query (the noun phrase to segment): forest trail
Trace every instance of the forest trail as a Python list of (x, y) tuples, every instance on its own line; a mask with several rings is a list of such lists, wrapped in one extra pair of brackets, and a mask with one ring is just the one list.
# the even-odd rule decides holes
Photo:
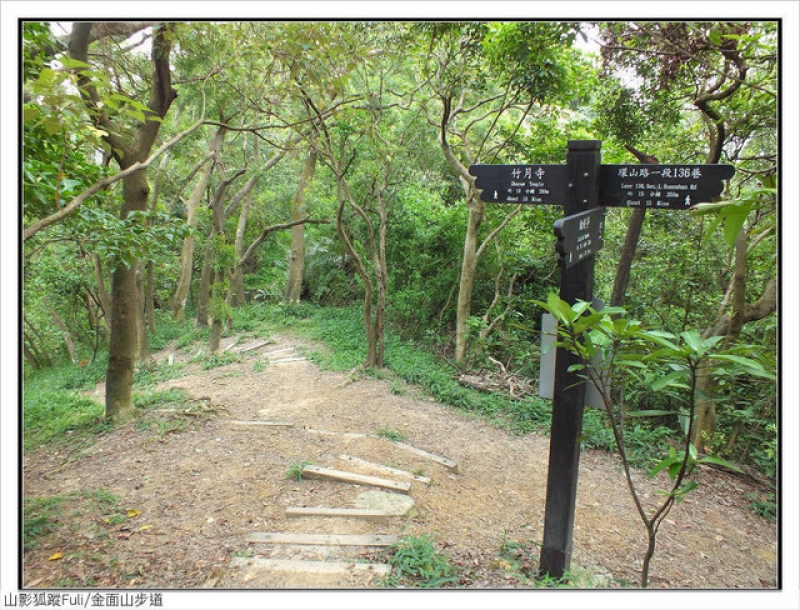
[[(25, 456), (24, 487), (26, 498), (101, 489), (117, 495), (131, 519), (118, 525), (97, 525), (97, 515), (46, 539), (44, 544), (24, 555), (25, 585), (44, 587), (67, 581), (75, 586), (173, 588), (362, 588), (379, 586), (388, 569), (385, 546), (406, 535), (429, 535), (460, 569), (460, 588), (520, 587), (520, 579), (500, 552), (503, 543), (539, 544), (542, 536), (549, 439), (542, 435), (514, 436), (468, 414), (439, 404), (399, 381), (350, 378), (347, 374), (320, 370), (306, 355), (318, 347), (289, 336), (277, 336), (269, 343), (254, 337), (226, 340), (222, 347), (237, 360), (205, 371), (190, 356), (195, 352), (170, 350), (155, 355), (158, 361), (185, 365), (185, 375), (158, 384), (157, 390), (184, 389), (197, 408), (146, 411), (150, 424), (134, 423), (103, 435), (80, 455), (39, 451)], [(776, 525), (750, 512), (748, 495), (760, 491), (749, 480), (705, 469), (696, 476), (701, 486), (671, 512), (661, 532), (651, 568), (651, 586), (670, 588), (757, 588), (776, 586)], [(586, 586), (618, 586), (619, 582), (637, 583), (646, 538), (617, 461), (607, 453), (582, 451), (572, 564)], [(408, 484), (408, 490), (330, 479), (324, 470), (314, 478), (290, 479), (286, 471), (305, 465)], [(666, 480), (648, 481), (640, 471), (635, 482), (649, 491), (644, 500), (655, 503)], [(413, 508), (393, 502), (387, 508), (364, 502), (369, 498), (412, 499)], [(157, 423), (186, 421), (182, 428), (157, 435)], [(309, 509), (371, 512), (310, 516)], [(385, 437), (399, 431), (402, 444)], [(56, 552), (65, 554), (61, 561), (48, 560)]]

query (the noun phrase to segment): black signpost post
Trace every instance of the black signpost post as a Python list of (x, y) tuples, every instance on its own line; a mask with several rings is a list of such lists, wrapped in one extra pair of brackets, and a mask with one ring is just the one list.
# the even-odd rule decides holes
[[(697, 203), (710, 201), (722, 192), (722, 180), (733, 176), (734, 167), (724, 165), (600, 165), (601, 142), (594, 140), (573, 140), (568, 143), (567, 165), (474, 165), (469, 168), (484, 202), (564, 205), (564, 216), (553, 225), (561, 270), (560, 298), (571, 305), (579, 301), (592, 301), (594, 282), (594, 256), (603, 246), (604, 206), (686, 210)], [(577, 356), (559, 347), (556, 352), (550, 448), (543, 543), (540, 561), (541, 571), (559, 579), (570, 566), (580, 451), (580, 440), (585, 400), (585, 386), (577, 371), (570, 371), (571, 366), (579, 363)]]

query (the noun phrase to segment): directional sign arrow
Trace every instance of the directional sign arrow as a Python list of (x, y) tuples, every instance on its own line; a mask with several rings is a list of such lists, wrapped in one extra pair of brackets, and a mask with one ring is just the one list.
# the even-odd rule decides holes
[(554, 233), (558, 239), (555, 244), (557, 252), (561, 255), (558, 262), (565, 269), (569, 268), (599, 251), (603, 246), (605, 211), (601, 206), (574, 215), (561, 218), (554, 223)]
[(567, 179), (567, 170), (565, 165), (553, 165), (542, 164), (538, 165), (472, 165), (469, 169), (470, 174), (476, 177), (475, 186), (481, 190), (481, 200), (485, 202), (501, 202), (531, 204), (554, 204), (563, 205), (566, 199)]
[(601, 165), (600, 170), (600, 204), (604, 206), (619, 207), (635, 207), (678, 210), (688, 210), (697, 203), (713, 201), (723, 190), (723, 180), (729, 179), (734, 175), (735, 167), (728, 165), (715, 164), (701, 165), (651, 165)]

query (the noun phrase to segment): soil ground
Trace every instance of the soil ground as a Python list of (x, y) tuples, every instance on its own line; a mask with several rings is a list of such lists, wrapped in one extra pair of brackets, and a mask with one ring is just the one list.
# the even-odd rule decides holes
[[(502, 546), (533, 551), (542, 540), (549, 439), (541, 435), (514, 436), (476, 417), (432, 401), (412, 387), (393, 381), (351, 378), (345, 373), (324, 371), (302, 356), (319, 347), (289, 336), (278, 336), (268, 345), (250, 336), (234, 348), (257, 348), (240, 352), (237, 361), (205, 371), (196, 363), (186, 365), (186, 375), (160, 384), (158, 390), (181, 388), (191, 395), (190, 405), (145, 411), (135, 422), (106, 433), (81, 450), (53, 452), (43, 448), (24, 457), (24, 493), (26, 498), (65, 497), (55, 530), (38, 538), (38, 545), (24, 554), (25, 587), (137, 587), (161, 589), (220, 588), (362, 588), (382, 585), (373, 571), (355, 569), (356, 564), (386, 562), (386, 551), (367, 547), (251, 544), (247, 537), (256, 532), (349, 534), (428, 535), (459, 569), (459, 588), (530, 587), (523, 573), (536, 561), (501, 553)], [(764, 494), (752, 481), (716, 470), (701, 470), (695, 477), (701, 486), (671, 512), (661, 531), (651, 569), (651, 588), (772, 588), (776, 586), (776, 525), (748, 510), (751, 494)], [(585, 449), (581, 457), (572, 564), (580, 586), (605, 587), (636, 586), (647, 537), (627, 491), (620, 463), (612, 455)], [(379, 523), (342, 517), (286, 517), (289, 507), (353, 507), (355, 498), (369, 488), (336, 481), (288, 479), (287, 469), (302, 462), (353, 472), (355, 466), (339, 458), (344, 454), (430, 477), (430, 485), (413, 480), (409, 494), (416, 503), (415, 512)], [(406, 450), (378, 432), (400, 431), (405, 443), (457, 462), (459, 472)], [(639, 471), (635, 480), (652, 506), (669, 481), (658, 478), (651, 482)], [(156, 355), (158, 361), (188, 362), (188, 353), (171, 349)], [(325, 572), (314, 567), (335, 560), (345, 568)], [(258, 565), (258, 558), (287, 559), (296, 563)], [(244, 425), (235, 421), (272, 421), (289, 425)], [(121, 502), (101, 502), (104, 493), (114, 494)], [(103, 386), (94, 393), (102, 401)]]

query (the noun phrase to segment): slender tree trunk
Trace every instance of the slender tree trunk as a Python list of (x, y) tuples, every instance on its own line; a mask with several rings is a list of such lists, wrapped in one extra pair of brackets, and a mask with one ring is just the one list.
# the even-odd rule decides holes
[[(216, 354), (219, 350), (223, 325), (223, 320), (221, 316), (216, 313), (212, 314), (212, 320), (207, 347), (208, 354)], [(224, 272), (214, 272), (212, 275), (212, 292), (219, 292), (224, 276)], [(221, 298), (220, 294), (215, 298)]]
[(68, 328), (54, 310), (51, 314), (52, 319), (61, 332), (71, 360), (73, 364), (77, 364), (78, 360), (76, 349)]
[[(617, 266), (617, 271), (610, 301), (610, 306), (624, 306), (625, 296), (630, 279), (631, 269), (646, 213), (645, 208), (635, 208), (632, 213), (629, 223), (624, 243)], [(630, 146), (626, 145), (626, 149), (636, 157), (641, 164), (658, 164), (658, 160), (655, 156), (643, 153)]]
[[(245, 233), (252, 201), (252, 189), (246, 195), (243, 200), (236, 232), (234, 247), (236, 260), (239, 261), (245, 253)], [(245, 301), (244, 279), (244, 265), (234, 265), (231, 275), (231, 281), (228, 300), (231, 306), (237, 307), (243, 305)]]
[(150, 332), (155, 334), (157, 330), (156, 326), (155, 309), (155, 261), (149, 260), (146, 266), (146, 288), (145, 293), (146, 313), (147, 325)]
[(203, 265), (201, 269), (200, 282), (198, 286), (196, 328), (204, 328), (208, 327), (208, 307), (210, 296), (210, 287), (212, 283), (212, 269), (213, 253), (210, 244), (206, 246), (204, 256)]
[(40, 369), (40, 363), (39, 361), (32, 351), (32, 348), (29, 348), (29, 344), (27, 342), (27, 336), (25, 341), (23, 341), (23, 352), (25, 359), (33, 369)]
[(97, 286), (97, 296), (105, 319), (106, 327), (110, 332), (112, 321), (111, 315), (112, 311), (111, 298), (106, 288), (105, 281), (105, 276), (100, 258), (96, 253), (91, 253), (95, 274), (95, 279)]
[(137, 272), (137, 297), (141, 306), (137, 311), (137, 326), (138, 330), (137, 345), (137, 359), (140, 364), (148, 368), (152, 365), (148, 331), (148, 309), (146, 301), (146, 296), (145, 277), (141, 270), (142, 264), (140, 263)]
[[(731, 282), (732, 298), (732, 311), (728, 319), (727, 329), (720, 327), (720, 333), (726, 336), (723, 347), (727, 348), (739, 337), (744, 321), (746, 302), (745, 298), (747, 265), (747, 232), (744, 227), (737, 237), (734, 247), (734, 264), (733, 277)], [(716, 402), (714, 397), (718, 383), (711, 373), (712, 366), (710, 362), (700, 370), (698, 384), (699, 395), (697, 399), (697, 415), (693, 443), (698, 450), (702, 450), (705, 442), (710, 442), (716, 428)]]
[[(291, 228), (291, 237), (290, 264), (287, 284), (284, 299), (288, 303), (299, 303), (301, 294), (305, 262), (305, 233), (304, 224), (299, 224)], [(312, 151), (307, 157), (292, 200), (291, 219), (298, 220), (306, 216), (306, 207), (304, 201), (305, 190), (314, 176), (317, 159), (317, 153)]]
[(29, 346), (38, 360), (48, 366), (52, 366), (52, 361), (46, 347), (46, 343), (44, 338), (41, 334), (25, 315), (23, 313), (23, 323), (30, 330), (30, 334), (26, 331), (24, 331), (24, 337), (28, 342)]
[(469, 206), (468, 224), (465, 238), (457, 303), (455, 361), (461, 363), (465, 362), (466, 355), (467, 333), (467, 324), (471, 314), (471, 302), (475, 275), (479, 258), (477, 254), (478, 246), (479, 231), (485, 216), (485, 205), (476, 195)]
[(631, 269), (646, 213), (645, 208), (638, 208), (633, 210), (628, 227), (625, 240), (617, 266), (617, 271), (610, 301), (610, 306), (619, 307), (623, 306), (625, 301), (625, 297), (630, 278)]
[[(184, 320), (187, 299), (191, 286), (194, 260), (195, 240), (194, 235), (188, 235), (184, 240), (180, 260), (180, 272), (176, 289), (172, 301), (172, 311), (175, 319), (181, 322)], [(193, 191), (186, 203), (187, 224), (195, 230), (197, 223), (196, 211), (205, 194), (209, 179), (214, 167), (214, 161), (208, 160)], [(213, 137), (209, 147), (211, 153), (218, 157), (224, 138), (225, 128), (220, 128)]]

